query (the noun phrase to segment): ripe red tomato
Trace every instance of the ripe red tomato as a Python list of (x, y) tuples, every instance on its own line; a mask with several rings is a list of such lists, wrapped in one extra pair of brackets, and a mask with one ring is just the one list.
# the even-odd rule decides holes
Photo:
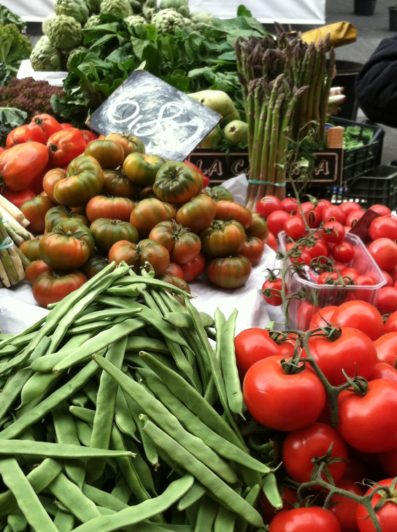
[(312, 336), (309, 341), (310, 352), (330, 383), (336, 386), (346, 382), (343, 371), (350, 377), (358, 375), (368, 379), (372, 374), (375, 365), (377, 361), (376, 351), (372, 341), (366, 334), (359, 330), (348, 327), (342, 327), (340, 335), (336, 340), (331, 340), (324, 336)]
[(329, 249), (327, 243), (321, 238), (317, 238), (312, 246), (308, 246), (305, 248), (310, 254), (312, 258), (323, 257), (327, 257), (329, 254)]
[(6, 148), (9, 148), (18, 144), (22, 144), (29, 141), (33, 141), (41, 143), (45, 143), (46, 139), (43, 131), (38, 125), (32, 124), (26, 124), (17, 127), (10, 131), (7, 136), (6, 141)]
[(341, 243), (344, 238), (345, 234), (345, 230), (342, 224), (335, 220), (329, 220), (323, 224), (322, 231), (322, 237), (326, 242), (335, 243)]
[(268, 230), (276, 236), (283, 230), (285, 222), (289, 219), (290, 215), (286, 212), (282, 210), (273, 210), (267, 217)]
[[(346, 468), (346, 463), (348, 455), (346, 446), (336, 430), (324, 423), (314, 423), (314, 424), (299, 430), (290, 432), (284, 440), (282, 448), (282, 456), (283, 464), (289, 476), (294, 480), (298, 482), (306, 482), (310, 480), (316, 466), (317, 459), (328, 456), (339, 460), (328, 464), (328, 470), (336, 484), (343, 476)], [(324, 473), (322, 478), (326, 479)]]
[(360, 330), (369, 336), (373, 340), (377, 339), (383, 332), (383, 322), (381, 314), (379, 312), (374, 306), (367, 302), (359, 300), (352, 300), (341, 304), (332, 317), (332, 323), (340, 327), (352, 327)]
[[(377, 482), (375, 485), (368, 489), (365, 495), (371, 494), (377, 486), (386, 486), (390, 488), (393, 484), (392, 495), (392, 500), (384, 500), (384, 504), (381, 504), (386, 495), (384, 492), (379, 492), (375, 493), (371, 500), (371, 505), (375, 508), (381, 531), (384, 532), (395, 532), (397, 520), (397, 505), (395, 501), (396, 491), (395, 486), (395, 482), (393, 478), (389, 478)], [(360, 532), (375, 532), (375, 527), (370, 518), (367, 509), (360, 504), (357, 509), (356, 517), (356, 521)]]
[(29, 263), (25, 269), (25, 279), (32, 284), (36, 279), (38, 277), (43, 273), (48, 272), (50, 271), (50, 267), (42, 260), (38, 259), (33, 261)]
[(280, 346), (271, 338), (269, 330), (255, 327), (246, 329), (237, 334), (234, 340), (236, 359), (240, 374), (243, 376), (250, 367), (257, 361), (269, 356), (280, 355)]
[(184, 264), (179, 265), (181, 266), (183, 273), (183, 277), (186, 282), (191, 282), (199, 276), (205, 271), (206, 261), (205, 257), (200, 252), (196, 257)]
[(379, 238), (389, 238), (393, 240), (397, 240), (397, 220), (389, 215), (384, 216), (380, 216), (374, 219), (369, 226), (368, 233), (371, 239), (375, 240)]
[(319, 309), (319, 308), (308, 301), (304, 300), (299, 302), (296, 318), (296, 326), (298, 330), (304, 331), (308, 330), (310, 322), (313, 316)]
[(261, 360), (251, 366), (245, 375), (243, 383), (243, 391), (245, 402), (250, 413), (257, 421), (265, 426), (276, 430), (289, 431), (300, 429), (315, 422), (320, 415), (325, 405), (326, 395), (322, 383), (311, 369), (305, 368), (297, 373), (286, 373), (283, 369), (281, 362), (284, 358), (283, 356), (270, 356)]
[(375, 204), (371, 206), (370, 209), (380, 215), (380, 216), (389, 215), (391, 214), (391, 209), (385, 205), (381, 204)]
[(374, 367), (371, 377), (371, 380), (380, 379), (392, 380), (397, 382), (397, 369), (393, 366), (386, 362), (378, 362)]
[[(352, 499), (339, 494), (334, 494), (331, 499), (331, 505), (330, 509), (339, 522), (343, 532), (357, 532), (356, 515), (358, 503)], [(343, 479), (337, 483), (338, 487), (345, 490), (360, 496), (362, 495), (362, 491), (356, 483), (350, 480), (345, 480)]]
[(329, 305), (318, 310), (312, 317), (309, 325), (309, 329), (315, 329), (329, 325), (332, 317), (335, 311), (338, 307), (333, 305)]
[(387, 333), (397, 331), (397, 311), (390, 314), (390, 315), (387, 319), (384, 325), (384, 332)]
[(388, 314), (397, 311), (397, 288), (393, 286), (386, 286), (381, 288), (377, 291), (376, 298), (376, 305), (379, 311), (383, 314)]
[(42, 130), (44, 135), (44, 139), (43, 142), (46, 142), (48, 140), (49, 136), (61, 129), (61, 126), (54, 116), (44, 113), (40, 113), (42, 114), (37, 114), (33, 117), (31, 121), (31, 125), (35, 126), (39, 126)]
[(347, 226), (352, 227), (356, 224), (361, 217), (365, 214), (365, 210), (360, 208), (349, 213), (346, 217), (346, 218), (345, 222)]
[(270, 232), (269, 232), (266, 240), (266, 244), (274, 250), (277, 251), (278, 245), (277, 241), (274, 235)]
[(392, 271), (394, 267), (397, 262), (397, 244), (392, 240), (388, 238), (378, 238), (369, 244), (368, 249), (371, 254), (381, 269), (388, 271)]
[(281, 290), (282, 290), (282, 278), (276, 278), (274, 279), (267, 279), (263, 284), (261, 288), (262, 294), (263, 299), (270, 305), (275, 306), (280, 306), (282, 302)]
[(269, 532), (307, 532), (314, 529), (317, 532), (341, 532), (341, 528), (337, 519), (330, 510), (314, 506), (312, 507), (306, 507), (289, 510), (283, 510), (276, 515), (271, 522)]
[(340, 203), (339, 207), (342, 212), (346, 215), (347, 215), (352, 212), (359, 210), (361, 210), (361, 208), (359, 204), (354, 202), (345, 202), (341, 204)]
[(48, 304), (58, 302), (71, 292), (79, 288), (87, 281), (87, 277), (82, 273), (78, 271), (72, 271), (65, 274), (59, 274), (49, 271), (50, 272), (45, 272), (38, 276), (33, 283), (32, 290), (34, 298), (40, 306), (46, 307)]
[(302, 217), (298, 215), (294, 215), (289, 217), (284, 224), (284, 230), (289, 237), (295, 240), (299, 240), (301, 238), (306, 234), (306, 228)]
[(280, 199), (275, 196), (267, 195), (260, 199), (256, 204), (256, 212), (263, 216), (264, 218), (268, 217), (270, 213), (276, 210), (282, 209), (282, 205)]
[(392, 277), (389, 273), (384, 270), (381, 270), (381, 272), (386, 281), (386, 284), (383, 286), (394, 286), (394, 282)]
[(343, 263), (349, 262), (353, 259), (354, 255), (354, 248), (350, 242), (342, 241), (334, 246), (332, 249), (332, 254), (336, 261)]
[(74, 158), (83, 153), (86, 147), (86, 142), (80, 130), (76, 128), (69, 128), (65, 129), (61, 129), (51, 135), (48, 139), (47, 144), (50, 157), (50, 161), (54, 166), (61, 167), (68, 165)]
[(354, 448), (365, 453), (378, 453), (388, 451), (397, 447), (397, 418), (395, 414), (397, 406), (397, 382), (381, 379), (369, 381), (366, 395), (357, 395), (352, 391), (345, 391), (340, 394), (338, 399), (339, 417), (339, 425), (338, 430), (347, 443)]
[(297, 211), (298, 207), (298, 203), (296, 199), (292, 197), (288, 197), (281, 200), (281, 205), (282, 209), (286, 211), (286, 212), (293, 213)]
[[(356, 279), (359, 275), (358, 271), (355, 268), (351, 267), (346, 267), (340, 271), (341, 275), (345, 280), (348, 284), (354, 284)], [(350, 280), (351, 282), (348, 281)]]
[(165, 273), (179, 278), (182, 279), (184, 279), (184, 275), (182, 267), (178, 264), (174, 262), (170, 262), (170, 263), (167, 268)]
[(28, 189), (18, 192), (14, 192), (10, 190), (4, 189), (6, 190), (2, 191), (2, 195), (17, 207), (19, 208), (27, 201), (34, 199), (36, 195), (34, 192)]
[(377, 355), (378, 362), (385, 362), (392, 365), (395, 365), (397, 361), (397, 332), (393, 331), (380, 336), (374, 343)]
[(316, 280), (317, 285), (318, 284), (330, 284), (332, 285), (337, 284), (341, 284), (341, 280), (339, 274), (336, 272), (332, 271), (330, 272), (326, 271), (319, 274), (319, 275)]
[(344, 225), (346, 219), (346, 215), (343, 212), (339, 207), (335, 205), (330, 205), (332, 206), (326, 207), (324, 208), (322, 214), (322, 222), (326, 222), (330, 220), (334, 220), (338, 222), (343, 225)]
[(320, 214), (322, 218), (322, 213), (325, 208), (328, 207), (332, 206), (332, 204), (329, 200), (325, 199), (320, 199), (317, 203), (316, 207), (315, 208)]

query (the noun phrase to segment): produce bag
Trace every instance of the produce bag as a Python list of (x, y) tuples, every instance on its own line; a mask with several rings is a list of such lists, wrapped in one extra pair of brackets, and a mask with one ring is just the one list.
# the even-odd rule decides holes
[(337, 47), (357, 41), (357, 30), (355, 26), (349, 22), (343, 21), (327, 25), (302, 33), (301, 38), (307, 43), (317, 43), (325, 38), (327, 34), (330, 34), (331, 42), (331, 46)]

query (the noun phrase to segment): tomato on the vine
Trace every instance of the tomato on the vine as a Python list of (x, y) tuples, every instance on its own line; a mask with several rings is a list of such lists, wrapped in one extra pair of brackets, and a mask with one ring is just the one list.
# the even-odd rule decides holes
[(338, 222), (343, 225), (344, 225), (346, 220), (346, 216), (343, 211), (339, 207), (335, 205), (330, 205), (332, 206), (325, 207), (322, 212), (322, 220), (323, 222), (327, 222), (331, 220), (334, 220)]
[(391, 215), (391, 209), (385, 205), (381, 204), (373, 204), (369, 209), (375, 212), (381, 216)]
[[(365, 495), (370, 495), (377, 487), (382, 486), (388, 488), (388, 491), (377, 491), (371, 499), (371, 504), (374, 509), (382, 532), (395, 532), (397, 520), (397, 505), (395, 501), (396, 500), (397, 492), (395, 484), (395, 479), (389, 478), (377, 482), (366, 491)], [(356, 518), (357, 525), (360, 532), (375, 532), (376, 529), (369, 515), (368, 511), (363, 505), (359, 505), (357, 509)]]
[(384, 326), (384, 332), (387, 333), (397, 331), (397, 311), (391, 313), (386, 320)]
[(388, 364), (395, 365), (397, 362), (397, 332), (394, 331), (384, 334), (374, 341), (374, 345), (377, 354), (377, 358), (379, 362), (387, 362)]
[(374, 367), (371, 377), (371, 380), (380, 379), (392, 380), (397, 382), (397, 369), (389, 363), (385, 362), (378, 362)]
[(284, 225), (290, 217), (288, 213), (280, 209), (281, 210), (274, 210), (268, 215), (266, 219), (269, 231), (276, 236), (284, 229)]
[(378, 310), (371, 304), (367, 302), (359, 300), (353, 300), (342, 303), (337, 309), (332, 317), (332, 324), (342, 327), (352, 327), (361, 330), (373, 340), (377, 339), (383, 332), (383, 322), (382, 317)]
[(306, 227), (302, 217), (298, 215), (294, 215), (289, 217), (284, 223), (284, 230), (287, 235), (292, 239), (297, 240), (303, 237), (306, 233)]
[(316, 329), (321, 327), (329, 326), (333, 315), (335, 311), (338, 307), (333, 305), (329, 305), (318, 310), (313, 316), (310, 321), (309, 329)]
[(243, 330), (235, 336), (234, 342), (237, 365), (240, 373), (243, 376), (250, 367), (256, 362), (266, 357), (281, 354), (280, 346), (271, 336), (271, 331), (257, 327), (254, 327)]
[(397, 311), (397, 288), (393, 286), (386, 286), (381, 288), (377, 291), (376, 298), (376, 305), (379, 311), (383, 314), (388, 314)]
[(345, 263), (350, 262), (354, 257), (354, 248), (352, 244), (345, 241), (343, 241), (336, 244), (332, 249), (332, 254), (335, 259), (340, 262)]
[[(343, 532), (357, 532), (356, 515), (358, 504), (358, 502), (341, 494), (336, 493), (332, 496), (330, 509), (339, 522)], [(362, 495), (362, 491), (356, 482), (347, 479), (337, 482), (337, 487), (354, 494), (360, 496)]]
[(374, 259), (377, 263), (381, 269), (388, 271), (392, 271), (395, 266), (397, 262), (397, 243), (389, 238), (378, 238), (372, 242), (368, 245), (368, 249)]
[(292, 213), (296, 212), (298, 208), (298, 203), (296, 198), (290, 197), (288, 197), (281, 200), (281, 208), (287, 212)]
[(280, 199), (275, 196), (267, 195), (262, 198), (256, 202), (256, 206), (255, 208), (257, 213), (258, 213), (265, 218), (267, 218), (271, 212), (282, 209), (282, 205)]
[(322, 237), (326, 242), (338, 244), (342, 242), (345, 236), (345, 230), (342, 224), (335, 220), (329, 220), (323, 224), (322, 229)]
[(397, 240), (397, 220), (389, 215), (383, 215), (385, 216), (380, 216), (374, 219), (371, 223), (368, 230), (369, 235), (372, 240), (376, 240), (378, 238), (389, 238), (393, 240)]
[(272, 306), (280, 306), (282, 302), (282, 279), (277, 277), (277, 278), (270, 277), (269, 279), (265, 280), (261, 288), (262, 296), (267, 303)]
[(341, 532), (341, 528), (337, 519), (330, 510), (320, 507), (313, 506), (311, 507), (296, 508), (291, 510), (283, 510), (276, 515), (271, 522), (269, 532), (307, 532), (314, 529), (317, 532)]
[(282, 363), (284, 356), (268, 356), (253, 364), (246, 372), (243, 383), (244, 400), (250, 413), (257, 422), (275, 430), (288, 431), (297, 430), (313, 423), (318, 419), (325, 405), (326, 397), (324, 388), (319, 378), (310, 368), (304, 367), (295, 373), (283, 368)]

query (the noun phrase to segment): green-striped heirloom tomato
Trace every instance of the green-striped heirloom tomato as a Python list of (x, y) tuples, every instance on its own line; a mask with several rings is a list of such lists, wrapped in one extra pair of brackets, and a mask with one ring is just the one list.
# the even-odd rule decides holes
[(161, 222), (154, 227), (149, 234), (149, 238), (161, 244), (166, 247), (170, 254), (171, 260), (179, 264), (185, 264), (194, 258), (200, 253), (201, 247), (201, 241), (199, 236), (179, 224), (173, 220)]
[(83, 270), (86, 275), (89, 279), (93, 277), (102, 270), (109, 264), (108, 258), (100, 255), (94, 255), (83, 265)]
[(167, 273), (166, 273), (159, 278), (163, 281), (173, 285), (181, 289), (187, 291), (185, 292), (190, 293), (190, 288), (187, 282), (179, 277), (178, 276)]
[(166, 274), (173, 276), (179, 277), (180, 279), (184, 279), (184, 275), (183, 271), (182, 266), (176, 263), (171, 261), (168, 267), (167, 266)]
[(184, 226), (189, 228), (194, 232), (199, 233), (210, 225), (215, 217), (216, 209), (216, 203), (208, 196), (204, 194), (199, 194), (188, 202), (181, 206), (176, 213), (176, 218), (177, 222)]
[(121, 240), (127, 240), (134, 243), (138, 242), (139, 237), (137, 229), (133, 225), (128, 222), (103, 218), (99, 218), (92, 223), (90, 227), (94, 237), (97, 247), (101, 250), (107, 253), (113, 244)]
[(229, 190), (222, 186), (216, 186), (212, 187), (207, 187), (203, 192), (209, 196), (215, 201), (217, 202), (221, 200), (234, 201), (234, 199), (233, 195)]
[(255, 266), (259, 263), (263, 254), (265, 245), (264, 241), (258, 237), (248, 237), (246, 241), (242, 245), (239, 250), (239, 254), (240, 254), (248, 258), (252, 265)]
[(25, 279), (32, 284), (36, 279), (37, 277), (43, 273), (47, 272), (51, 270), (49, 266), (42, 260), (38, 259), (31, 262), (26, 266), (25, 271)]
[(37, 277), (32, 286), (33, 295), (38, 304), (46, 308), (48, 304), (55, 303), (63, 299), (67, 295), (80, 287), (87, 281), (87, 277), (82, 272), (74, 271), (62, 274), (51, 272), (46, 272)]
[(117, 142), (123, 147), (124, 153), (124, 158), (131, 153), (136, 152), (145, 153), (145, 145), (141, 139), (133, 135), (126, 133), (113, 132), (106, 135), (105, 140), (111, 140)]
[(86, 206), (86, 213), (89, 221), (92, 222), (99, 218), (103, 218), (116, 219), (124, 221), (129, 221), (132, 210), (134, 206), (133, 201), (128, 198), (122, 197), (109, 197), (101, 195), (97, 195), (89, 200)]
[(57, 182), (66, 177), (66, 171), (62, 168), (53, 168), (44, 174), (42, 183), (43, 189), (52, 201), (56, 202), (53, 192), (54, 192), (54, 187)]
[(51, 232), (54, 227), (58, 224), (67, 220), (71, 220), (74, 222), (80, 222), (83, 226), (88, 226), (88, 221), (86, 217), (82, 214), (77, 213), (73, 211), (67, 207), (60, 205), (49, 208), (45, 216), (45, 232)]
[(181, 162), (167, 161), (158, 170), (154, 184), (153, 189), (157, 197), (162, 200), (171, 203), (183, 203), (188, 201), (195, 196), (201, 191), (203, 185), (201, 176), (191, 168)]
[(46, 195), (38, 195), (34, 199), (26, 201), (21, 207), (21, 210), (30, 223), (29, 225), (29, 229), (32, 233), (36, 234), (40, 234), (44, 232), (45, 226), (45, 218), (46, 214), (54, 205), (50, 198)]
[(109, 251), (108, 256), (108, 260), (117, 264), (123, 262), (134, 267), (138, 265), (139, 261), (139, 257), (137, 247), (135, 243), (125, 240), (120, 240), (112, 245)]
[(30, 261), (34, 261), (40, 259), (40, 252), (39, 248), (40, 242), (41, 237), (37, 237), (32, 239), (24, 241), (19, 246), (20, 251), (22, 252), (24, 256), (28, 258)]
[(112, 196), (132, 198), (136, 192), (136, 188), (134, 186), (124, 174), (119, 170), (104, 170), (104, 181), (103, 192)]
[(141, 186), (141, 187), (152, 186), (155, 180), (156, 175), (159, 169), (164, 163), (164, 159), (156, 155), (146, 154), (136, 152), (128, 155), (123, 162), (122, 171), (134, 185)]
[(43, 173), (48, 162), (48, 151), (46, 145), (34, 141), (31, 141), (16, 145), (3, 151), (0, 155), (0, 184), (4, 184), (10, 190), (16, 192), (29, 188), (30, 184)]
[(150, 186), (142, 188), (138, 192), (138, 196), (139, 200), (151, 198), (156, 198), (156, 196), (151, 186)]
[(239, 222), (232, 220), (228, 221), (214, 220), (208, 228), (201, 233), (202, 249), (204, 254), (210, 257), (221, 257), (236, 254), (246, 239), (246, 235), (243, 227)]
[(147, 262), (153, 267), (156, 276), (164, 275), (170, 263), (170, 256), (168, 250), (162, 245), (152, 240), (148, 239), (145, 239), (140, 241), (138, 245), (139, 261), (140, 264), (143, 268)]
[(64, 222), (60, 222), (50, 233), (46, 233), (40, 240), (40, 254), (42, 259), (52, 268), (56, 270), (73, 270), (85, 264), (94, 251), (94, 242), (93, 237), (89, 229), (82, 225), (81, 223), (68, 220)]
[(147, 237), (153, 227), (160, 222), (171, 219), (172, 215), (171, 211), (167, 205), (156, 198), (146, 198), (146, 199), (139, 201), (134, 207), (131, 213), (130, 219), (130, 223), (134, 225), (137, 229), (141, 238)]
[(241, 255), (226, 257), (211, 259), (207, 264), (206, 273), (208, 278), (211, 283), (221, 288), (238, 288), (244, 285), (248, 279), (252, 268), (250, 261), (245, 257)]
[(246, 233), (248, 237), (257, 237), (263, 240), (267, 239), (269, 233), (266, 220), (258, 213), (252, 213), (252, 221), (250, 225), (246, 229)]
[(82, 155), (73, 160), (68, 166), (66, 176), (54, 185), (54, 197), (58, 203), (63, 205), (74, 206), (84, 205), (88, 200), (101, 192), (104, 182), (103, 170), (97, 160), (90, 156)]
[(103, 169), (114, 169), (118, 167), (123, 163), (124, 157), (124, 148), (118, 143), (108, 139), (98, 139), (90, 142), (85, 149), (84, 154), (89, 155), (95, 158)]
[(235, 220), (241, 223), (241, 225), (245, 228), (250, 226), (252, 222), (252, 212), (245, 207), (239, 204), (232, 201), (223, 200), (219, 200), (216, 204), (216, 211), (215, 218), (223, 220)]

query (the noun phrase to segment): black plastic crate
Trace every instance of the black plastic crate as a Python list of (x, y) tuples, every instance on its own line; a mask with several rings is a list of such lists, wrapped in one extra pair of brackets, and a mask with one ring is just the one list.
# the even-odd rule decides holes
[(379, 125), (366, 122), (358, 122), (336, 117), (332, 117), (332, 124), (342, 126), (346, 128), (350, 126), (357, 130), (356, 140), (363, 141), (364, 145), (353, 149), (344, 150), (343, 169), (343, 174), (342, 178), (343, 182), (349, 185), (353, 183), (364, 174), (365, 174), (377, 167), (381, 162), (383, 143), (385, 132)]
[(397, 166), (380, 165), (374, 170), (362, 176), (345, 190), (340, 188), (338, 190), (332, 189), (328, 189), (328, 197), (333, 196), (332, 198), (335, 203), (341, 203), (345, 201), (354, 201), (360, 203), (364, 207), (368, 207), (373, 204), (382, 203), (392, 209), (397, 209)]

